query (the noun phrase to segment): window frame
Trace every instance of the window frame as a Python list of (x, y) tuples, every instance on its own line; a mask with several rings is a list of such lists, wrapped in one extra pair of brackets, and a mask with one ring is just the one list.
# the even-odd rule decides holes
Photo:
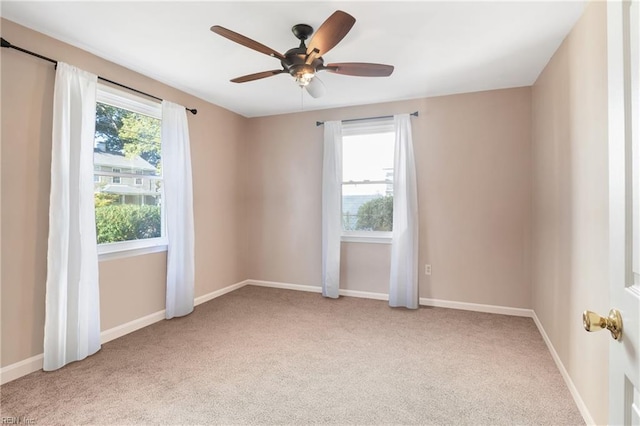
[[(343, 149), (344, 151), (344, 136), (358, 136), (371, 134), (390, 133), (395, 133), (394, 122), (393, 118), (385, 118), (381, 119), (357, 121), (342, 123)], [(341, 236), (341, 242), (391, 244), (393, 231), (372, 231), (354, 230), (350, 231), (343, 228)], [(344, 178), (340, 184), (341, 194), (341, 202), (342, 200), (342, 190), (345, 184), (354, 183), (351, 181), (344, 181)], [(342, 203), (340, 213), (342, 218)], [(344, 171), (344, 163), (343, 165), (343, 173)]]
[[(167, 251), (165, 204), (164, 184), (162, 184), (160, 193), (161, 199), (161, 237), (106, 243), (97, 244), (99, 261), (115, 259)], [(98, 83), (96, 102), (105, 104), (162, 120), (162, 106), (160, 102), (154, 101), (126, 91), (121, 90), (105, 84)], [(146, 177), (164, 182), (163, 175)], [(96, 171), (94, 168), (94, 177)]]

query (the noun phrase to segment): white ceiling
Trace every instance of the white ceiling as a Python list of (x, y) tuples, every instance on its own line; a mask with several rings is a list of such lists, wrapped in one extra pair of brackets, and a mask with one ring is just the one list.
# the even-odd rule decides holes
[[(219, 2), (210, 1), (188, 2), (164, 1), (125, 2), (94, 1), (68, 2), (45, 1), (35, 2), (2, 0), (0, 8), (3, 17), (88, 51), (213, 103), (248, 117), (441, 95), (531, 85), (582, 13), (585, 1), (442, 1), (386, 2), (357, 1)], [(316, 28), (338, 8), (352, 15), (358, 20), (342, 42), (324, 56), (325, 62), (371, 62), (395, 65), (393, 76), (382, 78), (351, 77), (324, 72), (319, 74), (328, 91), (322, 98), (314, 99), (299, 89), (291, 76), (284, 74), (256, 81), (239, 84), (228, 82), (232, 78), (256, 72), (281, 68), (278, 60), (239, 45), (211, 32), (210, 27), (217, 24), (247, 36), (282, 53), (299, 43), (289, 29), (296, 23), (306, 23)], [(7, 40), (19, 47), (21, 40)]]

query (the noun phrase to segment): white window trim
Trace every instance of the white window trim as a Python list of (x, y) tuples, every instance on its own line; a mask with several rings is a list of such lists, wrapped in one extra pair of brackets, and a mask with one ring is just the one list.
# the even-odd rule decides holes
[[(395, 131), (393, 118), (383, 118), (383, 119), (360, 121), (342, 124), (342, 135), (346, 136), (382, 133), (392, 133)], [(356, 243), (392, 244), (392, 232), (372, 231), (345, 231), (343, 228), (340, 242)], [(366, 184), (375, 183), (369, 181), (361, 182), (343, 181), (341, 187), (346, 184)]]
[[(168, 242), (166, 236), (164, 203), (161, 204), (162, 227), (161, 231), (162, 237), (97, 244), (98, 256), (99, 261), (105, 261), (167, 251)], [(127, 109), (137, 113), (149, 116), (158, 119), (162, 119), (162, 107), (160, 103), (142, 97), (104, 84), (98, 83), (97, 102), (107, 104), (118, 108)], [(161, 193), (161, 198), (164, 202), (164, 184)], [(157, 180), (163, 180), (161, 176), (152, 176)], [(136, 175), (136, 177), (141, 177), (141, 175)]]
[(162, 237), (158, 238), (153, 238), (109, 243), (97, 244), (99, 261), (103, 261), (160, 252), (167, 251), (167, 245), (168, 243), (166, 237)]
[(387, 244), (391, 244), (392, 240), (392, 232), (370, 231), (343, 231), (341, 238), (341, 242), (358, 243), (368, 243)]
[(115, 107), (129, 110), (158, 119), (162, 119), (162, 107), (160, 103), (126, 91), (121, 90), (105, 84), (98, 83), (97, 98), (97, 102), (110, 105)]

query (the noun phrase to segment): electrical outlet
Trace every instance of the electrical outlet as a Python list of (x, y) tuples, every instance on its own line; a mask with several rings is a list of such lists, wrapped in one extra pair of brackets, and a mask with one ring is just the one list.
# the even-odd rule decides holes
[(425, 264), (425, 274), (427, 275), (431, 275), (432, 273), (432, 266), (429, 264)]

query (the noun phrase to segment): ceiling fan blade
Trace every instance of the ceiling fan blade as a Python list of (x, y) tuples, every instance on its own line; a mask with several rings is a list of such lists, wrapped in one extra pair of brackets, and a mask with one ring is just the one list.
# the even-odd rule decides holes
[(257, 51), (264, 54), (283, 60), (285, 59), (282, 54), (270, 48), (247, 37), (225, 28), (218, 25), (215, 25), (210, 28), (211, 31), (228, 39), (249, 48)]
[(354, 17), (342, 11), (338, 10), (331, 15), (319, 28), (313, 36), (308, 44), (307, 53), (309, 55), (317, 48), (317, 56), (321, 56), (325, 54), (342, 40), (350, 30), (356, 21)]
[(269, 71), (265, 71), (257, 73), (247, 75), (235, 78), (229, 81), (236, 83), (241, 83), (245, 82), (252, 81), (280, 74), (286, 72), (283, 70), (271, 70)]
[(314, 98), (318, 98), (323, 96), (326, 92), (326, 88), (323, 82), (316, 76), (314, 76), (309, 83), (309, 84), (305, 87), (310, 96)]
[(353, 76), (376, 77), (385, 77), (390, 75), (394, 72), (394, 67), (390, 65), (367, 63), (357, 63), (334, 63), (325, 65), (322, 69), (334, 73)]

